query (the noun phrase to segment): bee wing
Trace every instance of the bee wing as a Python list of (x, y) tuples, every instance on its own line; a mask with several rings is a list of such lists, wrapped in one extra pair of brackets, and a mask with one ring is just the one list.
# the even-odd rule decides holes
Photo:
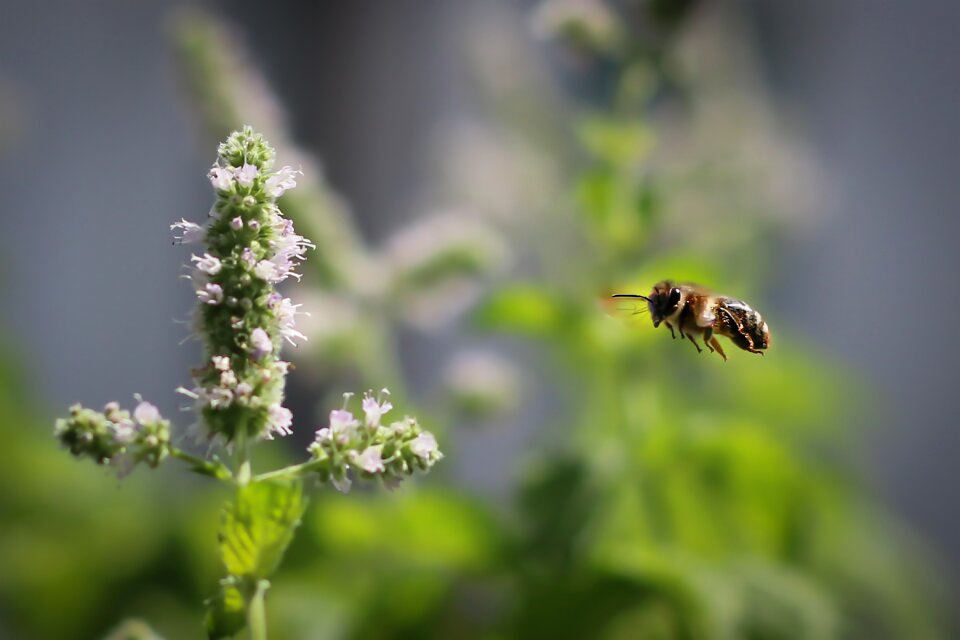
[(638, 325), (648, 312), (647, 301), (641, 298), (625, 297), (603, 296), (598, 299), (598, 303), (607, 315), (629, 325)]

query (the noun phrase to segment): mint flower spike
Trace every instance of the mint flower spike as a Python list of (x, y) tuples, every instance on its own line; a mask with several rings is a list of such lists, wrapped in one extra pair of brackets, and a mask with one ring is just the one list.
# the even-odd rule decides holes
[(170, 422), (163, 418), (155, 406), (136, 397), (139, 402), (132, 415), (114, 402), (107, 403), (102, 413), (75, 404), (70, 409), (70, 418), (58, 419), (55, 424), (54, 435), (77, 458), (92, 458), (97, 464), (115, 466), (119, 477), (127, 476), (141, 461), (154, 469), (171, 453), (170, 440)]
[(177, 390), (191, 399), (199, 416), (194, 428), (199, 440), (218, 440), (227, 445), (238, 439), (270, 438), (291, 434), (291, 413), (283, 406), (285, 379), (289, 364), (279, 358), (280, 342), (307, 338), (294, 327), (299, 305), (275, 292), (276, 285), (290, 277), (300, 278), (296, 270), (314, 244), (295, 232), (292, 221), (284, 217), (275, 200), (294, 186), (300, 172), (288, 166), (273, 172), (274, 150), (248, 126), (230, 135), (219, 147), (217, 160), (207, 175), (217, 198), (204, 229), (185, 220), (173, 225), (181, 243), (204, 241), (206, 249), (192, 254), (189, 280), (193, 283), (198, 303), (193, 325), (204, 346), (204, 362), (194, 370), (193, 388)]
[(330, 412), (329, 425), (316, 431), (315, 440), (308, 448), (312, 458), (305, 466), (319, 474), (321, 480), (331, 484), (342, 493), (348, 492), (352, 483), (351, 474), (363, 479), (381, 481), (389, 488), (396, 488), (405, 476), (411, 475), (416, 471), (427, 471), (443, 457), (432, 434), (422, 429), (414, 418), (408, 417), (385, 426), (381, 422), (382, 417), (394, 407), (385, 399), (390, 393), (384, 388), (375, 399), (369, 391), (364, 396), (361, 405), (364, 416), (363, 422), (359, 421), (347, 407), (351, 394), (344, 394), (344, 407)]

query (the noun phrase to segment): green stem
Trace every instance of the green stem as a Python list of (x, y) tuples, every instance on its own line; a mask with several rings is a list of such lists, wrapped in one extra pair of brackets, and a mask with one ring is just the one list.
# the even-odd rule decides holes
[(204, 459), (171, 446), (169, 450), (171, 456), (184, 462), (191, 466), (193, 472), (225, 481), (231, 481), (233, 476), (230, 470), (221, 462), (217, 459), (209, 460)]
[(269, 479), (287, 477), (296, 477), (301, 475), (305, 472), (321, 469), (323, 465), (328, 462), (325, 460), (312, 460), (300, 464), (294, 465), (268, 472), (257, 475), (253, 479), (255, 482)]
[(267, 640), (267, 634), (265, 604), (265, 594), (270, 585), (269, 581), (265, 580), (260, 580), (257, 584), (257, 588), (248, 605), (247, 612), (247, 622), (250, 640)]

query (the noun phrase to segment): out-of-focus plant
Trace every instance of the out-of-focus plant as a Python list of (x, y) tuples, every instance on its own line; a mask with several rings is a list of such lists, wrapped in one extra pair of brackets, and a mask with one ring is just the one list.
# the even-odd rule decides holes
[(216, 595), (207, 602), (206, 629), (211, 638), (232, 637), (248, 626), (251, 638), (267, 638), (265, 599), (270, 577), (279, 566), (307, 505), (304, 481), (328, 482), (344, 493), (350, 489), (351, 477), (380, 481), (393, 488), (407, 475), (428, 469), (442, 457), (434, 437), (410, 417), (388, 424), (381, 420), (393, 408), (385, 389), (376, 397), (366, 393), (362, 401), (362, 422), (347, 409), (348, 393), (342, 408), (330, 412), (329, 425), (317, 430), (308, 461), (255, 475), (252, 470), (249, 448), (258, 441), (292, 434), (292, 413), (283, 406), (287, 362), (278, 359), (282, 342), (307, 339), (295, 326), (299, 306), (277, 293), (276, 284), (299, 275), (295, 271), (313, 244), (297, 232), (275, 203), (277, 197), (296, 185), (297, 172), (288, 166), (273, 172), (275, 152), (248, 126), (223, 141), (208, 177), (218, 197), (205, 226), (185, 220), (172, 224), (182, 244), (206, 244), (206, 253), (193, 256), (190, 276), (199, 303), (191, 325), (204, 346), (203, 364), (193, 370), (194, 387), (178, 390), (192, 400), (197, 419), (192, 428), (198, 441), (231, 454), (232, 467), (216, 456), (198, 457), (172, 444), (170, 424), (151, 403), (140, 400), (132, 413), (111, 402), (100, 412), (76, 405), (55, 425), (55, 435), (73, 456), (112, 466), (123, 477), (142, 464), (155, 468), (169, 456), (186, 462), (194, 472), (225, 482), (234, 489), (234, 498), (223, 507), (219, 539), (219, 556), (226, 574)]

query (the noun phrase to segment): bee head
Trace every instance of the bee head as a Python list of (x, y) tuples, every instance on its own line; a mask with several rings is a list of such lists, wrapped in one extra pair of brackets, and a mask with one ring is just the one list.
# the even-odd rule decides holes
[(661, 322), (675, 313), (682, 300), (682, 291), (670, 281), (661, 281), (655, 285), (647, 298), (649, 311), (655, 328), (659, 326)]

